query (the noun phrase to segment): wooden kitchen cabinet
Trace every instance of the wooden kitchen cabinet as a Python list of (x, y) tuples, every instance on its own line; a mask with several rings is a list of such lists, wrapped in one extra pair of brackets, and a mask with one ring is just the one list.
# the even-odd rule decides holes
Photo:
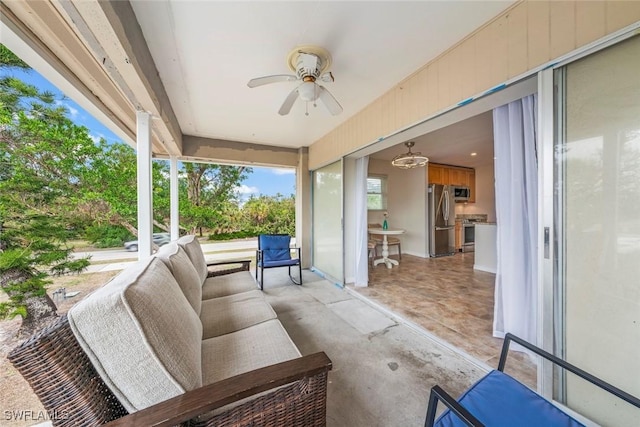
[(476, 191), (475, 174), (475, 170), (472, 170), (467, 173), (467, 182), (468, 182), (467, 186), (471, 189), (471, 193), (469, 201), (471, 203), (475, 203), (476, 201)]
[(445, 167), (440, 165), (430, 163), (428, 166), (428, 183), (433, 184), (441, 184), (446, 185), (448, 184), (444, 181), (448, 181), (448, 173)]
[(463, 231), (462, 220), (456, 220), (455, 223), (455, 250), (457, 251), (461, 251), (462, 247), (462, 233)]
[(468, 186), (468, 171), (465, 169), (450, 167), (452, 168), (448, 168), (449, 181), (449, 185), (460, 186)]
[(471, 191), (470, 203), (476, 202), (475, 187), (475, 170), (471, 168), (460, 167), (433, 163), (429, 163), (428, 168), (428, 184), (438, 184), (470, 187)]

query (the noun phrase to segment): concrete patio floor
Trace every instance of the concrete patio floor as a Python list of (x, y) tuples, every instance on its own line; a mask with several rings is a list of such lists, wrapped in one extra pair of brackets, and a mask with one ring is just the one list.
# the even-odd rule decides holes
[(437, 383), (456, 397), (486, 373), (487, 367), (470, 359), (439, 343), (415, 327), (343, 289), (308, 270), (303, 270), (303, 286), (297, 286), (289, 281), (286, 268), (265, 270), (265, 296), (276, 312), (281, 322), (303, 355), (325, 351), (334, 364), (329, 376), (327, 412), (327, 426), (420, 426), (424, 424), (430, 388)]
[(303, 271), (303, 286), (297, 286), (288, 281), (286, 268), (265, 270), (266, 283), (265, 295), (292, 339), (304, 355), (324, 350), (334, 364), (329, 376), (327, 422), (328, 426), (419, 426), (424, 424), (430, 387), (437, 384), (456, 396), (485, 374), (485, 369), (393, 318), (310, 271)]

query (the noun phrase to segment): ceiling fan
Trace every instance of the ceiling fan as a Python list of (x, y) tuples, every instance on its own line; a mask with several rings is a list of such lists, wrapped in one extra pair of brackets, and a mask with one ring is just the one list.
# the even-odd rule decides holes
[(296, 75), (285, 74), (264, 76), (252, 79), (247, 83), (248, 87), (252, 88), (276, 82), (301, 81), (299, 85), (291, 91), (278, 111), (279, 115), (288, 115), (298, 97), (307, 103), (307, 110), (305, 114), (308, 115), (308, 103), (312, 101), (315, 108), (315, 101), (319, 99), (333, 116), (339, 114), (343, 111), (341, 106), (329, 91), (317, 83), (318, 80), (325, 82), (334, 82), (334, 77), (328, 70), (331, 64), (331, 57), (328, 51), (322, 48), (314, 46), (302, 46), (291, 51), (288, 56), (287, 61), (289, 67)]

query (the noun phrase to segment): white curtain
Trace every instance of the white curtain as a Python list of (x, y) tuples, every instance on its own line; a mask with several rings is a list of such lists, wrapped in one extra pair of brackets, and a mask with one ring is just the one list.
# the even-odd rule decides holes
[(497, 108), (493, 110), (497, 233), (497, 272), (495, 286), (495, 297), (493, 335), (500, 338), (510, 332), (532, 343), (536, 343), (537, 283), (537, 162), (536, 145), (537, 95), (532, 95)]
[(356, 219), (355, 226), (356, 233), (355, 238), (356, 248), (355, 259), (356, 263), (355, 274), (355, 286), (368, 286), (368, 250), (367, 243), (368, 239), (367, 226), (367, 187), (368, 165), (368, 156), (356, 159), (355, 181), (356, 179), (355, 196)]

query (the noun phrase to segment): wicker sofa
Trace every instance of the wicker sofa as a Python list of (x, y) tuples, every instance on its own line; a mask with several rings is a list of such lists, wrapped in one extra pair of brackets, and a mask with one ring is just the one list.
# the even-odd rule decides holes
[(155, 257), (130, 266), (104, 286), (77, 304), (53, 326), (16, 348), (8, 357), (30, 384), (47, 410), (65, 416), (53, 417), (54, 425), (97, 425), (112, 421), (114, 425), (173, 425), (187, 421), (192, 425), (325, 425), (327, 374), (332, 364), (324, 352), (302, 357), (250, 275), (248, 262), (215, 266), (207, 265), (199, 244), (194, 236), (185, 236), (176, 242), (163, 247)]

